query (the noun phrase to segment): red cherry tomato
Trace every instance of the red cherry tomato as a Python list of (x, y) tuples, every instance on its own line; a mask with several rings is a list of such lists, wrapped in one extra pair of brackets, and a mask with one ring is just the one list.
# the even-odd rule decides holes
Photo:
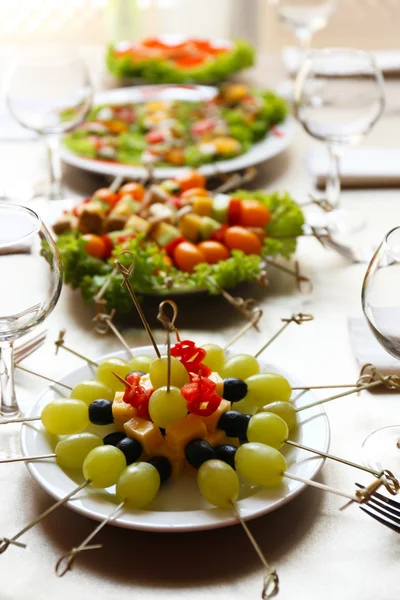
[(187, 56), (182, 56), (174, 59), (174, 63), (178, 66), (182, 68), (189, 68), (201, 65), (207, 60), (207, 54), (197, 54), (199, 55)]
[(114, 192), (108, 188), (99, 188), (93, 195), (93, 199), (97, 199), (110, 205), (111, 207), (114, 206), (119, 199), (119, 195)]
[(104, 241), (100, 236), (93, 234), (86, 234), (81, 237), (85, 243), (84, 250), (85, 248), (86, 253), (95, 258), (104, 259), (106, 255), (106, 245)]
[(151, 131), (146, 134), (145, 138), (147, 143), (152, 144), (162, 143), (165, 139), (165, 135), (163, 132), (154, 130), (156, 131)]
[(119, 190), (120, 197), (121, 196), (125, 195), (129, 195), (140, 202), (144, 198), (145, 189), (143, 185), (139, 183), (134, 182), (130, 182), (123, 185)]
[(231, 198), (228, 209), (228, 221), (230, 225), (236, 225), (240, 224), (241, 220), (241, 206), (242, 202), (240, 199), (236, 198)]
[(104, 258), (107, 259), (111, 257), (113, 248), (113, 244), (109, 236), (108, 235), (104, 235), (100, 237), (103, 240), (105, 248), (104, 251)]
[(177, 246), (183, 242), (186, 242), (186, 238), (182, 237), (177, 237), (164, 247), (164, 249), (166, 252), (168, 256), (172, 257), (174, 251)]
[(200, 136), (213, 130), (214, 129), (216, 124), (214, 120), (210, 119), (203, 119), (194, 123), (191, 127), (191, 133), (196, 136)]
[(205, 177), (202, 174), (195, 170), (188, 170), (181, 175), (176, 178), (176, 180), (180, 186), (181, 190), (185, 191), (191, 188), (204, 188), (206, 183)]
[(225, 231), (224, 242), (228, 248), (242, 250), (246, 254), (260, 254), (261, 252), (262, 245), (260, 240), (255, 233), (249, 231), (243, 227), (237, 226), (232, 226)]
[(202, 253), (204, 255), (205, 259), (208, 264), (215, 264), (222, 260), (226, 260), (230, 255), (230, 253), (226, 246), (217, 241), (209, 240), (199, 243), (197, 247)]
[(253, 199), (246, 199), (241, 201), (240, 224), (246, 227), (265, 227), (269, 222), (271, 217), (269, 209), (263, 204), (257, 200)]
[(185, 241), (180, 243), (173, 252), (174, 261), (178, 268), (186, 272), (193, 272), (196, 265), (205, 262), (205, 258), (203, 254), (195, 245), (190, 242)]
[(185, 191), (181, 194), (181, 198), (186, 200), (192, 198), (196, 196), (208, 196), (209, 192), (204, 188), (198, 187), (194, 187), (196, 188), (191, 188)]
[(220, 228), (213, 232), (211, 239), (218, 242), (223, 243), (226, 231), (228, 230), (229, 226), (225, 224), (222, 224)]

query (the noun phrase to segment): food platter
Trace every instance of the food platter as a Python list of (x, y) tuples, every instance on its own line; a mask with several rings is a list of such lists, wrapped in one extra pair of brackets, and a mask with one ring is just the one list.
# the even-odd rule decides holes
[[(211, 176), (247, 168), (273, 158), (288, 148), (292, 141), (295, 129), (294, 118), (287, 117), (261, 140), (256, 142), (244, 153), (234, 157), (198, 166), (201, 173), (206, 176)], [(97, 94), (94, 99), (94, 107), (105, 104), (120, 105), (130, 103), (135, 104), (150, 100), (159, 101), (180, 100), (192, 102), (197, 101), (208, 101), (215, 97), (219, 90), (210, 86), (182, 85), (141, 86), (122, 88), (108, 91)], [(125, 164), (108, 160), (100, 160), (96, 158), (88, 158), (73, 152), (62, 144), (61, 157), (64, 162), (78, 168), (106, 176), (130, 178), (146, 178), (148, 170), (145, 166), (138, 164)], [(155, 179), (175, 177), (182, 173), (187, 167), (178, 166), (154, 166), (153, 175)]]
[[(194, 470), (168, 482), (147, 510), (125, 510), (110, 523), (123, 528), (163, 532), (172, 532), (214, 529), (236, 524), (237, 520), (230, 510), (212, 508), (201, 497), (197, 488)], [(237, 505), (243, 519), (249, 520), (273, 511), (289, 502), (306, 488), (306, 484), (291, 480), (285, 480), (285, 484), (275, 489), (244, 487)], [(299, 425), (291, 436), (294, 440), (323, 452), (329, 450), (330, 432), (328, 419), (323, 406), (316, 406), (299, 413)], [(65, 472), (52, 461), (27, 462), (27, 469), (41, 487), (56, 499), (63, 498), (84, 480), (81, 476)], [(66, 504), (69, 508), (92, 519), (100, 521), (107, 517), (116, 506), (112, 488), (102, 491), (88, 488)], [(21, 435), (21, 448), (23, 456), (33, 456), (52, 452), (56, 440), (45, 433), (43, 427), (34, 423), (23, 424)], [(324, 463), (323, 458), (293, 447), (283, 447), (283, 453), (287, 459), (289, 472), (304, 478), (315, 478)], [(82, 366), (59, 380), (66, 385), (75, 385), (78, 381), (95, 376), (91, 366)], [(26, 416), (38, 416), (46, 403), (61, 395), (53, 389), (47, 388)], [(300, 383), (279, 368), (260, 361), (263, 370), (279, 373), (288, 379), (293, 386)], [(304, 406), (316, 399), (311, 392), (306, 392), (296, 402), (296, 406)], [(155, 357), (154, 348), (150, 347), (135, 348), (135, 355), (144, 354)], [(108, 433), (105, 427), (92, 426), (94, 432)], [(126, 353), (122, 351), (104, 357), (116, 356), (126, 359)]]

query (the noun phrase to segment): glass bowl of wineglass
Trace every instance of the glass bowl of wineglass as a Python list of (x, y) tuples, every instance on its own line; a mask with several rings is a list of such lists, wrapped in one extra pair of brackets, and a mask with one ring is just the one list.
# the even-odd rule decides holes
[[(362, 307), (369, 326), (377, 340), (389, 354), (400, 361), (400, 227), (396, 227), (387, 233), (371, 261), (367, 270), (362, 287)], [(372, 468), (381, 469), (383, 465), (395, 473), (400, 474), (400, 424), (381, 428), (371, 434), (365, 441), (363, 445), (363, 458), (365, 463)]]
[(309, 51), (295, 81), (295, 115), (307, 133), (317, 140), (326, 144), (329, 156), (329, 167), (326, 182), (326, 198), (332, 211), (328, 213), (323, 224), (328, 226), (332, 233), (339, 237), (348, 235), (362, 228), (364, 220), (361, 214), (339, 209), (341, 191), (340, 174), (340, 161), (348, 146), (361, 143), (370, 132), (382, 114), (385, 106), (384, 84), (382, 75), (371, 54), (360, 50), (341, 48), (333, 48), (321, 50)]
[(78, 127), (85, 119), (91, 106), (93, 92), (85, 63), (73, 49), (60, 46), (44, 47), (38, 46), (21, 51), (10, 64), (5, 79), (5, 94), (7, 106), (11, 114), (22, 126), (39, 134), (46, 141), (48, 160), (49, 184), (42, 195), (50, 199), (60, 199), (62, 192), (61, 182), (62, 178), (61, 161), (59, 151), (61, 135)]
[(0, 202), (0, 416), (6, 419), (16, 417), (20, 413), (15, 391), (13, 372), (14, 367), (13, 350), (13, 342), (27, 333), (46, 319), (57, 303), (62, 288), (62, 270), (60, 258), (52, 236), (37, 214), (29, 208), (6, 202)]

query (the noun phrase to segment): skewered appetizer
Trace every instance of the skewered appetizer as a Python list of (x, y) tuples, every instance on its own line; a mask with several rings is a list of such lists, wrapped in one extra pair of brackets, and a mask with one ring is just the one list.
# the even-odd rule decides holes
[(254, 51), (250, 44), (242, 39), (233, 42), (184, 37), (180, 36), (161, 36), (156, 38), (149, 38), (136, 42), (124, 41), (109, 47), (106, 61), (109, 71), (119, 78), (138, 78), (151, 83), (211, 83), (227, 79), (234, 73), (252, 65), (254, 60)]
[[(145, 188), (139, 183), (127, 183), (116, 192), (106, 189), (100, 189), (69, 212), (63, 214), (54, 225), (54, 231), (59, 236), (57, 243), (64, 265), (66, 283), (81, 289), (85, 300), (91, 300), (113, 270), (113, 257), (126, 248), (135, 254), (135, 268), (132, 274), (132, 283), (141, 293), (164, 293), (168, 289), (205, 289), (217, 294), (216, 284), (229, 288), (244, 280), (256, 280), (260, 274), (262, 257), (278, 254), (287, 258), (296, 250), (296, 236), (301, 234), (304, 221), (301, 210), (288, 194), (238, 191), (234, 195), (218, 194), (214, 195), (206, 189), (204, 176), (195, 171), (188, 171), (179, 177)], [(125, 292), (120, 286), (121, 276), (115, 273), (111, 277), (112, 281), (104, 297), (110, 307), (122, 313), (130, 309)]]
[(197, 166), (239, 156), (248, 150), (255, 143), (265, 137), (273, 126), (283, 121), (287, 113), (287, 103), (270, 91), (257, 91), (244, 84), (226, 84), (212, 100), (192, 102), (183, 100), (155, 100), (126, 104), (106, 104), (94, 107), (85, 122), (76, 130), (65, 137), (64, 142), (67, 148), (76, 154), (89, 158), (126, 164), (150, 164), (163, 167)]

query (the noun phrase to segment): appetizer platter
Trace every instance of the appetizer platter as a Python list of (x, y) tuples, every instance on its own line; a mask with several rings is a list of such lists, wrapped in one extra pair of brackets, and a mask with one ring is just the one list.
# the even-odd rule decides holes
[(288, 194), (238, 190), (230, 195), (225, 193), (213, 193), (207, 190), (204, 176), (197, 171), (186, 170), (181, 176), (146, 186), (137, 182), (126, 183), (115, 191), (109, 188), (98, 189), (93, 195), (60, 216), (52, 227), (58, 237), (57, 245), (63, 263), (66, 283), (80, 290), (85, 300), (91, 302), (105, 284), (104, 299), (110, 309), (115, 308), (120, 315), (130, 311), (130, 303), (125, 291), (121, 286), (121, 276), (115, 269), (113, 260), (123, 249), (135, 254), (135, 266), (130, 280), (138, 293), (162, 295), (200, 291), (216, 294), (221, 293), (221, 288), (232, 288), (242, 281), (256, 281), (263, 275), (265, 257), (280, 256), (288, 259), (295, 252), (297, 236), (301, 235), (304, 219), (301, 209)]
[(228, 79), (232, 75), (254, 64), (254, 50), (250, 44), (244, 40), (233, 41), (214, 39), (204, 39), (174, 35), (162, 35), (155, 38), (149, 38), (135, 42), (123, 41), (109, 47), (107, 52), (106, 63), (109, 70), (118, 79), (139, 80), (151, 83), (214, 83)]
[(123, 88), (97, 94), (88, 119), (76, 130), (64, 137), (62, 149), (62, 160), (74, 166), (106, 175), (130, 177), (146, 176), (146, 166), (152, 165), (155, 178), (174, 177), (188, 167), (199, 167), (205, 176), (237, 170), (262, 162), (283, 151), (290, 144), (294, 129), (294, 122), (288, 115), (287, 103), (270, 90), (259, 91), (241, 83), (225, 84), (220, 89), (203, 86), (172, 85)]

